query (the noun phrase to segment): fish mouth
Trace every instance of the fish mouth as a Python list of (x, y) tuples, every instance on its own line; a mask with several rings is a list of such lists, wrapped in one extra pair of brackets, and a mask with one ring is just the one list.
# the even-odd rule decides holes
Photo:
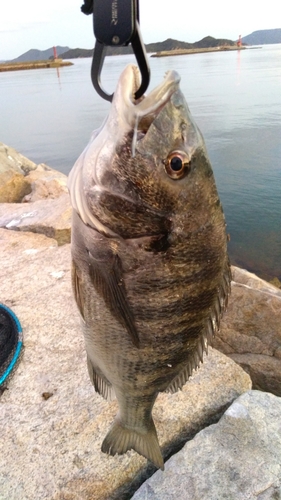
[(121, 75), (119, 81), (116, 91), (114, 95), (113, 106), (117, 108), (117, 112), (122, 113), (123, 119), (131, 129), (134, 129), (135, 133), (140, 132), (146, 134), (150, 126), (158, 115), (179, 87), (180, 77), (176, 71), (169, 71), (166, 73), (163, 81), (146, 95), (137, 100), (135, 98), (135, 93), (140, 85), (140, 72), (137, 66), (133, 65), (128, 65)]

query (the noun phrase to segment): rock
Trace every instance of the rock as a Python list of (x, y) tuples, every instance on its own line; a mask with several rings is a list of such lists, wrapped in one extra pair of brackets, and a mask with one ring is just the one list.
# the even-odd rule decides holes
[(0, 227), (13, 230), (41, 233), (51, 238), (55, 238), (60, 245), (70, 242), (71, 220), (71, 207), (67, 187), (67, 176), (43, 164), (37, 165), (4, 144), (0, 143)]
[[(95, 393), (87, 373), (85, 352), (77, 309), (74, 303), (70, 283), (70, 244), (58, 246), (56, 241), (39, 234), (18, 232), (0, 229), (0, 254), (1, 266), (0, 293), (1, 301), (13, 309), (22, 324), (24, 340), (24, 350), (21, 362), (0, 399), (1, 438), (0, 443), (0, 500), (32, 500), (36, 499), (69, 500), (124, 500), (129, 498), (137, 488), (155, 469), (142, 457), (132, 451), (122, 456), (109, 457), (101, 452), (101, 444), (116, 413), (117, 407), (116, 402), (108, 403)], [(202, 366), (184, 387), (183, 391), (173, 394), (161, 394), (155, 404), (154, 417), (162, 450), (166, 456), (178, 450), (186, 440), (192, 438), (200, 429), (218, 420), (227, 407), (242, 393), (250, 388), (250, 377), (233, 361), (217, 351), (211, 349)]]
[(281, 297), (281, 291), (275, 285), (268, 282), (260, 278), (254, 274), (243, 269), (236, 267), (232, 266), (232, 275), (234, 283), (238, 283), (262, 292), (269, 293), (276, 296)]
[(0, 172), (0, 203), (11, 203), (15, 202), (16, 203), (21, 201), (24, 196), (30, 194), (30, 184), (28, 183), (23, 175), (17, 172), (10, 169), (9, 171), (4, 172)]
[(36, 169), (37, 170), (32, 171), (27, 175), (26, 179), (30, 186), (31, 192), (22, 198), (22, 202), (27, 202), (36, 201), (40, 199), (51, 199), (59, 197), (62, 193), (68, 193), (67, 184), (67, 176), (55, 170), (44, 164), (39, 164)]
[(63, 194), (57, 198), (53, 199), (38, 200), (33, 202), (18, 204), (4, 203), (0, 204), (0, 227), (16, 231), (24, 231), (44, 234), (49, 237), (56, 239), (59, 245), (65, 244), (70, 242), (71, 228), (71, 216), (72, 210), (68, 194)]
[(16, 203), (21, 201), (24, 196), (31, 192), (31, 187), (25, 177), (26, 173), (35, 168), (36, 168), (36, 164), (32, 162), (17, 152), (13, 149), (2, 143), (0, 143), (0, 203)]
[(36, 164), (21, 154), (17, 152), (14, 148), (10, 147), (5, 144), (0, 142), (0, 169), (8, 168), (17, 169), (21, 173), (25, 175), (36, 168)]
[(178, 453), (171, 458), (165, 465), (165, 474), (158, 470), (155, 475), (142, 485), (137, 493), (133, 496), (133, 500), (218, 500), (222, 499), (233, 500), (272, 500), (281, 498), (281, 429), (280, 425), (281, 405), (281, 399), (273, 395), (256, 391), (250, 391), (238, 398), (228, 409), (218, 423), (203, 430)]
[(59, 172), (44, 164), (37, 165), (13, 149), (0, 142), (0, 203), (17, 203), (35, 201), (42, 199), (59, 197), (62, 193), (67, 193), (67, 176)]
[(270, 392), (281, 397), (281, 290), (252, 274), (239, 268), (233, 268), (233, 279), (231, 296), (227, 312), (224, 317), (221, 325), (221, 329), (214, 342), (214, 347), (230, 357), (250, 374), (253, 384), (253, 388)]
[(281, 288), (281, 284), (280, 280), (276, 277), (275, 277), (269, 282), (272, 284), (276, 287), (279, 288)]

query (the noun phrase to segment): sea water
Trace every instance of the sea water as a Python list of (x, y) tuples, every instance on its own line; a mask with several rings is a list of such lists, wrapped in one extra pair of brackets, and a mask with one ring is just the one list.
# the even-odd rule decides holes
[[(149, 58), (152, 75), (150, 89), (161, 82), (166, 71), (172, 68), (181, 74), (181, 87), (192, 113), (204, 136), (227, 221), (227, 231), (230, 235), (229, 250), (232, 263), (242, 266), (267, 279), (277, 276), (281, 280), (281, 44), (243, 50), (206, 53), (158, 58)], [(56, 69), (30, 70), (0, 73), (0, 141), (13, 147), (37, 163), (43, 162), (67, 174), (89, 140), (92, 130), (100, 126), (108, 112), (110, 104), (99, 97), (92, 87), (90, 76), (91, 59), (73, 59), (73, 66)], [(106, 58), (102, 74), (102, 85), (109, 92), (113, 92), (122, 69), (130, 62), (134, 62), (134, 56), (116, 56)]]

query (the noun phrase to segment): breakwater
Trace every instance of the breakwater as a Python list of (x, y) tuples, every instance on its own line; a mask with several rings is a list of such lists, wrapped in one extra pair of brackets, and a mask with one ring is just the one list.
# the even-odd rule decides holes
[(73, 63), (68, 61), (64, 61), (61, 59), (57, 59), (53, 60), (32, 61), (26, 62), (7, 62), (0, 64), (0, 72), (7, 71), (24, 70), (31, 69), (54, 68), (58, 68), (64, 66), (69, 66), (73, 64)]

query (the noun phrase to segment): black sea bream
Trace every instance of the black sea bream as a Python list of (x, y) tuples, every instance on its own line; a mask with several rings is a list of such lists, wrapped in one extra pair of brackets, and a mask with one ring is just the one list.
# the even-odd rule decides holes
[(116, 90), (109, 115), (103, 126), (94, 133), (89, 144), (74, 166), (69, 177), (69, 188), (73, 210), (72, 235), (72, 279), (74, 294), (82, 319), (90, 378), (97, 392), (109, 400), (115, 395), (118, 401), (119, 411), (102, 445), (102, 451), (112, 454), (122, 454), (132, 448), (163, 470), (163, 460), (152, 416), (153, 406), (159, 391), (175, 392), (183, 386), (195, 368), (202, 362), (203, 354), (217, 329), (229, 294), (231, 277), (227, 249), (225, 220), (203, 138), (192, 118), (184, 97), (179, 88), (180, 77), (174, 70), (167, 73), (163, 82), (147, 96), (136, 102), (133, 95), (139, 85), (138, 69), (130, 64), (122, 73)]

